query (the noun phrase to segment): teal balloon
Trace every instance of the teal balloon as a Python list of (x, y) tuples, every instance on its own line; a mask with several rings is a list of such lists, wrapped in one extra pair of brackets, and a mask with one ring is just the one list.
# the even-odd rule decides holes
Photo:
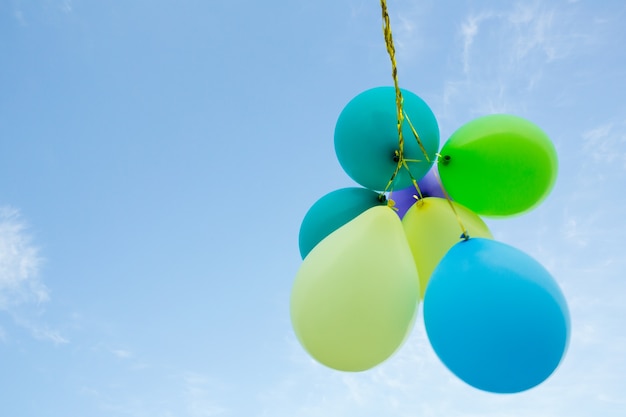
[[(336, 155), (343, 169), (354, 181), (366, 188), (374, 190), (384, 190), (397, 167), (397, 163), (394, 158), (398, 145), (396, 94), (394, 87), (378, 87), (366, 91), (353, 98), (342, 111), (336, 124), (334, 139)], [(406, 119), (403, 124), (404, 150), (404, 159), (418, 162), (406, 161), (415, 180), (419, 180), (428, 172), (436, 158), (436, 154), (439, 148), (439, 130), (436, 118), (430, 108), (420, 97), (409, 91), (402, 89), (404, 111), (414, 127), (428, 155), (428, 161), (424, 155)], [(403, 167), (396, 178), (393, 188), (398, 189), (409, 187), (412, 183), (409, 173)]]
[(301, 224), (299, 235), (299, 249), (303, 260), (311, 250), (323, 239), (337, 229), (355, 218), (368, 209), (378, 205), (383, 205), (387, 203), (380, 201), (378, 193), (368, 189), (356, 187), (349, 187), (336, 190), (327, 194), (314, 203), (306, 214)]
[(424, 317), (427, 334), (434, 350), (443, 363), (459, 378), (475, 388), (494, 393), (514, 393), (527, 390), (541, 383), (553, 373), (563, 358), (568, 345), (570, 330), (570, 318), (566, 301), (557, 283), (542, 265), (528, 255), (511, 246), (489, 239), (473, 238), (458, 243), (449, 250), (431, 276), (424, 299)]

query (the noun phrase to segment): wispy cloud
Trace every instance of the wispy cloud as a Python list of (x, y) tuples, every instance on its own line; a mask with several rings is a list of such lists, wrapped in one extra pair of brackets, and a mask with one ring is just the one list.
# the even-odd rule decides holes
[(610, 121), (588, 130), (582, 133), (584, 155), (589, 156), (594, 163), (600, 163), (606, 166), (615, 164), (615, 168), (626, 170), (626, 126), (623, 121), (618, 122)]
[[(409, 67), (421, 63), (423, 58), (423, 54), (429, 46), (429, 27), (428, 23), (429, 13), (432, 9), (434, 1), (430, 0), (425, 0), (418, 3), (410, 1), (401, 0), (394, 4), (388, 4), (388, 11), (390, 18), (392, 32), (399, 72), (403, 74), (402, 80), (406, 82), (409, 78), (405, 75), (409, 73)], [(381, 30), (379, 40), (371, 46), (378, 51), (384, 51), (384, 47), (383, 32)], [(380, 8), (373, 9), (370, 2), (366, 2), (366, 7), (370, 10), (375, 10), (376, 18), (380, 19)]]
[(33, 245), (32, 240), (27, 230), (27, 226), (16, 209), (4, 206), (0, 208), (0, 309), (5, 310), (24, 303), (42, 303), (48, 301), (50, 293), (39, 277), (39, 271), (42, 261), (37, 247)]
[(12, 0), (12, 14), (14, 19), (22, 26), (27, 27), (30, 21), (37, 20), (32, 18), (41, 13), (46, 13), (53, 12), (58, 13), (60, 12), (67, 15), (74, 12), (74, 5), (73, 0), (58, 0), (46, 1), (42, 6), (41, 2), (25, 2), (22, 0)]
[(187, 373), (184, 377), (185, 386), (184, 393), (188, 415), (191, 417), (212, 417), (226, 414), (227, 409), (219, 405), (215, 397), (212, 388), (215, 382), (203, 375), (195, 373)]
[[(606, 377), (612, 372), (604, 367), (612, 361), (619, 370), (624, 368), (624, 360), (614, 362), (615, 356), (623, 353), (625, 343), (603, 349), (608, 357), (601, 361), (591, 356), (591, 352), (597, 351), (599, 342), (606, 339), (605, 328), (598, 328), (595, 322), (576, 324), (576, 333), (565, 361), (555, 374), (537, 388), (514, 395), (495, 395), (471, 388), (449, 372), (436, 356), (428, 341), (422, 320), (418, 319), (412, 335), (396, 354), (383, 364), (369, 371), (358, 373), (346, 373), (329, 370), (317, 363), (304, 360), (307, 355), (302, 350), (294, 355), (293, 372), (266, 388), (260, 398), (261, 416), (291, 415), (304, 416), (331, 416), (358, 415), (366, 417), (383, 415), (437, 417), (443, 415), (461, 417), (525, 417), (530, 415), (542, 417), (573, 416), (586, 416), (598, 412), (615, 417), (622, 414), (613, 412), (623, 407), (623, 400), (617, 395), (624, 383)], [(579, 311), (581, 306), (574, 303), (572, 307), (577, 318), (588, 313)], [(603, 369), (591, 369), (596, 364)]]
[[(70, 342), (57, 331), (40, 322), (37, 316), (42, 305), (50, 300), (50, 292), (41, 279), (39, 273), (43, 261), (38, 249), (28, 231), (28, 227), (17, 209), (6, 206), (0, 206), (0, 310), (11, 317), (14, 323), (23, 329), (28, 330), (33, 338), (59, 344), (64, 344)], [(8, 338), (7, 334), (3, 332), (3, 339)]]
[(15, 20), (22, 26), (26, 26), (26, 22), (21, 0), (13, 0), (12, 5), (12, 15)]
[[(159, 366), (151, 366), (140, 369), (119, 367), (120, 361), (115, 364), (111, 364), (115, 381), (96, 381), (94, 385), (81, 387), (80, 391), (82, 395), (96, 403), (97, 407), (106, 412), (133, 417), (212, 417), (230, 415), (229, 409), (223, 406), (220, 397), (224, 390), (223, 384), (203, 373), (187, 371), (172, 372)], [(141, 380), (157, 378), (161, 382), (154, 385), (148, 383), (140, 393), (132, 388), (132, 384), (137, 378)]]
[(12, 316), (15, 323), (21, 327), (29, 331), (34, 338), (38, 340), (50, 342), (56, 345), (60, 345), (69, 343), (69, 340), (65, 337), (57, 330), (51, 328), (46, 325), (24, 317), (19, 313), (11, 313)]
[(607, 260), (622, 259), (620, 244), (626, 231), (626, 225), (622, 222), (623, 208), (612, 199), (626, 184), (626, 124), (623, 117), (616, 116), (586, 129), (578, 134), (577, 145), (567, 153), (569, 159), (564, 161), (561, 175), (568, 176), (570, 180), (563, 185), (567, 198), (563, 210), (561, 231), (565, 242), (574, 245), (567, 247), (571, 250), (578, 248), (597, 255), (585, 261), (590, 264), (590, 260), (603, 262)]
[(457, 47), (451, 50), (441, 94), (441, 109), (438, 116), (444, 124), (448, 122), (458, 126), (458, 120), (463, 122), (480, 115), (492, 113), (506, 113), (525, 114), (535, 103), (545, 85), (569, 87), (563, 78), (558, 65), (563, 62), (574, 62), (592, 49), (593, 38), (600, 36), (598, 25), (580, 25), (581, 19), (592, 19), (581, 15), (576, 6), (544, 1), (503, 3), (478, 9), (462, 17), (456, 23)]
[(61, 10), (66, 13), (71, 13), (73, 10), (72, 0), (63, 0), (60, 6)]
[(124, 349), (112, 349), (111, 352), (114, 356), (120, 359), (128, 359), (132, 357), (132, 353), (128, 350)]
[(462, 38), (462, 60), (463, 72), (467, 75), (470, 71), (470, 65), (471, 49), (475, 38), (483, 21), (492, 17), (493, 17), (494, 13), (490, 11), (486, 11), (476, 15), (469, 15), (465, 21), (461, 23), (460, 30), (460, 34)]

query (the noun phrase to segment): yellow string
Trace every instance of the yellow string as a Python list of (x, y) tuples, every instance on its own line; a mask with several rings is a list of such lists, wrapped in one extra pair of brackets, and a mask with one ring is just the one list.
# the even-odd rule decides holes
[(399, 140), (398, 147), (399, 157), (398, 166), (402, 166), (401, 161), (403, 157), (404, 147), (404, 141), (402, 129), (402, 126), (404, 118), (402, 93), (400, 89), (397, 74), (397, 66), (395, 56), (395, 50), (388, 11), (387, 9), (386, 0), (381, 0), (382, 15), (383, 23), (383, 31), (387, 49), (392, 65), (392, 76), (394, 83), (396, 96), (397, 118), (398, 140)]
[[(470, 238), (469, 234), (461, 218), (453, 204), (451, 199), (449, 195), (445, 189), (441, 180), (439, 176), (438, 172), (435, 171), (435, 177), (443, 193), (451, 208), (462, 231), (461, 239), (467, 240)], [(435, 163), (437, 165), (441, 156), (438, 152), (437, 155), (437, 160)]]
[[(402, 128), (405, 117), (417, 142), (427, 161), (430, 163), (430, 159), (415, 128), (412, 124), (408, 116), (403, 110), (403, 100), (402, 93), (399, 87), (397, 72), (397, 65), (395, 55), (395, 50), (386, 0), (380, 0), (382, 12), (383, 26), (383, 31), (386, 44), (386, 48), (390, 58), (392, 67), (392, 75), (396, 96), (398, 140), (398, 148), (393, 159), (398, 163), (384, 191), (392, 193), (392, 186), (401, 168), (404, 167), (408, 172), (412, 182), (419, 196), (418, 200), (422, 199), (423, 197), (416, 180), (413, 176), (408, 166), (407, 162), (418, 162), (418, 160), (404, 160), (404, 140)], [(462, 231), (461, 239), (469, 240), (469, 234), (454, 206), (451, 199), (442, 184), (440, 178), (436, 174), (436, 178), (457, 220)], [(394, 202), (390, 198), (390, 206), (394, 207)], [(438, 157), (435, 163), (438, 164)]]
[(431, 162), (427, 152), (421, 141), (419, 137), (419, 135), (411, 122), (409, 116), (404, 111), (404, 115), (418, 144), (428, 163), (430, 163)]
[[(412, 178), (411, 172), (406, 162), (420, 162), (420, 160), (406, 160), (404, 157), (404, 141), (402, 125), (405, 119), (406, 119), (417, 142), (425, 157), (427, 162), (431, 162), (428, 154), (420, 139), (418, 134), (403, 108), (403, 99), (401, 90), (399, 86), (397, 66), (395, 55), (395, 49), (386, 0), (381, 0), (382, 15), (383, 23), (383, 30), (387, 51), (391, 60), (392, 70), (392, 75), (396, 96), (397, 127), (398, 133), (398, 147), (394, 159), (397, 163), (396, 168), (387, 185), (384, 192), (390, 191), (395, 180), (400, 170), (404, 167)], [(416, 189), (421, 196), (417, 183), (415, 182)]]

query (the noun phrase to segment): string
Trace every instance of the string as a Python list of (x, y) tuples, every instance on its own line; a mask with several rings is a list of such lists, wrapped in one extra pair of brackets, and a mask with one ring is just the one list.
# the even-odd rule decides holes
[[(435, 172), (435, 177), (439, 186), (443, 193), (451, 208), (462, 231), (461, 237), (459, 238), (466, 240), (470, 238), (469, 234), (466, 228), (463, 223), (463, 222), (454, 205), (451, 198), (445, 189), (441, 180), (438, 172)], [(449, 162), (450, 158), (449, 156), (445, 156), (442, 163), (445, 165)], [(436, 164), (438, 164), (440, 160), (441, 156), (438, 152), (437, 155), (437, 159)]]
[[(409, 169), (407, 162), (419, 162), (419, 160), (406, 160), (404, 157), (404, 140), (402, 128), (404, 120), (406, 119), (417, 142), (428, 163), (431, 162), (427, 152), (417, 132), (403, 108), (403, 97), (399, 86), (397, 66), (395, 55), (395, 50), (386, 0), (380, 0), (382, 12), (383, 30), (387, 51), (391, 61), (392, 69), (392, 76), (394, 84), (396, 99), (397, 127), (398, 133), (398, 149), (394, 154), (394, 160), (397, 164), (393, 173), (385, 188), (384, 193), (390, 192), (390, 197), (393, 190), (393, 184), (400, 170), (404, 167), (408, 172), (409, 177), (419, 196), (418, 201), (424, 198), (416, 180)], [(451, 199), (445, 189), (438, 175), (435, 176), (457, 220), (462, 231), (461, 239), (469, 240), (469, 234), (460, 217)], [(388, 205), (393, 208), (395, 204), (393, 200), (389, 197)], [(439, 162), (437, 157), (435, 164)], [(444, 158), (446, 164), (448, 159)]]
[(398, 135), (398, 170), (402, 165), (402, 161), (404, 150), (404, 141), (402, 129), (404, 119), (403, 102), (402, 92), (399, 87), (397, 72), (397, 65), (395, 55), (395, 50), (391, 28), (390, 19), (387, 8), (386, 0), (381, 0), (382, 15), (383, 23), (383, 30), (386, 46), (392, 65), (392, 75), (396, 96), (397, 123)]
[(431, 162), (427, 152), (421, 140), (408, 115), (404, 111), (404, 115), (409, 126), (421, 150), (425, 157), (427, 162), (429, 163)]
[(406, 119), (417, 142), (427, 162), (431, 162), (426, 150), (421, 141), (417, 132), (403, 108), (403, 99), (402, 92), (399, 86), (397, 64), (395, 56), (395, 49), (391, 27), (390, 19), (387, 7), (386, 0), (380, 0), (381, 5), (383, 25), (383, 31), (385, 40), (386, 48), (390, 58), (392, 69), (392, 76), (395, 90), (398, 139), (398, 149), (394, 154), (394, 160), (397, 165), (392, 175), (385, 188), (384, 192), (391, 192), (393, 184), (400, 170), (404, 167), (408, 172), (413, 184), (421, 198), (422, 194), (406, 162), (421, 162), (420, 160), (410, 159), (404, 159), (404, 145), (403, 124)]

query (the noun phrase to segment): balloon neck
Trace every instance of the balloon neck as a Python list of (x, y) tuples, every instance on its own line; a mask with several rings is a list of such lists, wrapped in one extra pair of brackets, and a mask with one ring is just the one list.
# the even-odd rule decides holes
[(394, 162), (398, 163), (400, 161), (401, 157), (400, 152), (399, 150), (395, 150), (392, 158)]
[(465, 231), (460, 235), (460, 239), (465, 240), (463, 241), (468, 241), (470, 238), (469, 233), (466, 231)]
[(448, 165), (450, 163), (451, 157), (449, 155), (445, 155), (441, 160), (441, 163), (444, 165)]

